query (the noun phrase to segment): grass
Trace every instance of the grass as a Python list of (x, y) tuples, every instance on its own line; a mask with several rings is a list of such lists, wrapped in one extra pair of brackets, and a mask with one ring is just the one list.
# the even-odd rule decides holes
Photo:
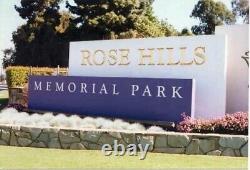
[(0, 110), (4, 108), (8, 103), (8, 90), (4, 90), (0, 91)]
[[(235, 157), (225, 157), (194, 155), (182, 155), (168, 154), (152, 153), (148, 153), (145, 160), (139, 160), (139, 156), (104, 156), (100, 151), (78, 150), (67, 150), (51, 149), (31, 148), (27, 148), (4, 146), (0, 146), (0, 169), (19, 168), (87, 168), (148, 168), (148, 169), (152, 168), (156, 169), (157, 168), (221, 168), (225, 169), (230, 168), (242, 168), (247, 169), (247, 158)], [(0, 92), (0, 109), (4, 108), (8, 102), (8, 90), (4, 90)]]
[(101, 151), (79, 150), (67, 150), (51, 149), (31, 148), (27, 148), (4, 146), (0, 146), (0, 168), (58, 168), (125, 168), (193, 168), (225, 168), (223, 169), (232, 168), (247, 168), (247, 158), (235, 157), (210, 156), (180, 155), (171, 154), (149, 153), (148, 154), (145, 160), (139, 160), (139, 156), (104, 156)]

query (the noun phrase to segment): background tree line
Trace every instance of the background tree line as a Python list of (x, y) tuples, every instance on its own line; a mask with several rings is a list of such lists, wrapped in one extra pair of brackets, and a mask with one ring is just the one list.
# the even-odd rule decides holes
[[(40, 66), (55, 67), (59, 65), (63, 67), (68, 67), (69, 43), (71, 41), (96, 40), (111, 39), (138, 38), (150, 37), (173, 36), (207, 34), (214, 34), (215, 26), (225, 24), (232, 24), (236, 22), (237, 17), (242, 17), (247, 24), (249, 21), (249, 13), (248, 0), (232, 0), (232, 12), (221, 2), (212, 0), (199, 0), (195, 6), (190, 16), (199, 19), (199, 25), (194, 25), (191, 29), (191, 31), (186, 28), (179, 32), (171, 25), (167, 21), (163, 21), (154, 16), (152, 6), (153, 0), (74, 0), (74, 2), (59, 0), (21, 0), (21, 6), (15, 6), (16, 10), (22, 18), (26, 20), (25, 24), (21, 26), (13, 33), (12, 38), (15, 49), (4, 49), (4, 54), (3, 63), (4, 67), (9, 65)], [(63, 6), (64, 10), (59, 8)]]

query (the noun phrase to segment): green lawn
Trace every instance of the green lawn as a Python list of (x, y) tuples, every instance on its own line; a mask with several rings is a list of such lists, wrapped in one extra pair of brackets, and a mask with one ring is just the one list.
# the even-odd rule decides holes
[[(105, 156), (99, 151), (75, 150), (64, 150), (50, 149), (30, 148), (12, 147), (4, 146), (0, 146), (0, 169), (11, 168), (79, 168), (225, 168), (243, 168), (247, 169), (247, 158), (222, 157), (210, 156), (199, 156), (167, 154), (152, 153), (148, 153), (145, 160), (139, 160), (139, 157), (133, 156), (125, 156), (121, 157), (117, 156)], [(0, 109), (7, 105), (8, 99), (8, 92), (8, 90), (0, 91)]]
[(67, 168), (139, 168), (178, 168), (221, 168), (247, 168), (247, 158), (222, 157), (210, 156), (201, 156), (179, 155), (169, 154), (149, 153), (145, 160), (139, 160), (139, 157), (135, 156), (104, 156), (101, 151), (77, 150), (64, 150), (50, 149), (30, 148), (12, 147), (4, 146), (0, 146), (0, 168), (41, 168), (58, 168), (62, 167)]

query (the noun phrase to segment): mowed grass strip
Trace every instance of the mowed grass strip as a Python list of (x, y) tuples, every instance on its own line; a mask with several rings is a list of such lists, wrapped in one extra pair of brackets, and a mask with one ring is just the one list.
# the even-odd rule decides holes
[(148, 153), (145, 160), (139, 160), (139, 156), (104, 156), (101, 151), (81, 150), (68, 150), (50, 149), (34, 148), (20, 147), (0, 146), (0, 168), (58, 168), (125, 168), (193, 168), (247, 168), (247, 158), (237, 157), (233, 157), (190, 155), (163, 154), (161, 153)]

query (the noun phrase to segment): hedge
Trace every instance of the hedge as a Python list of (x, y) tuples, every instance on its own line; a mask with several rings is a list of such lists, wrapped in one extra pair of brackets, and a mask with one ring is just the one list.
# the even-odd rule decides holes
[(177, 127), (177, 131), (181, 132), (194, 133), (212, 133), (227, 134), (248, 135), (248, 113), (244, 112), (238, 112), (231, 114), (227, 114), (224, 116), (220, 118), (212, 119), (194, 119), (190, 117), (183, 114), (183, 121), (178, 124)]
[[(40, 67), (30, 67), (16, 66), (6, 67), (6, 78), (8, 86), (9, 87), (11, 88), (16, 87), (23, 87), (28, 81), (28, 77), (30, 74), (33, 75), (56, 75), (57, 71), (57, 69), (56, 68)], [(67, 69), (65, 68), (60, 68), (59, 72), (60, 75), (64, 75), (67, 74)]]

